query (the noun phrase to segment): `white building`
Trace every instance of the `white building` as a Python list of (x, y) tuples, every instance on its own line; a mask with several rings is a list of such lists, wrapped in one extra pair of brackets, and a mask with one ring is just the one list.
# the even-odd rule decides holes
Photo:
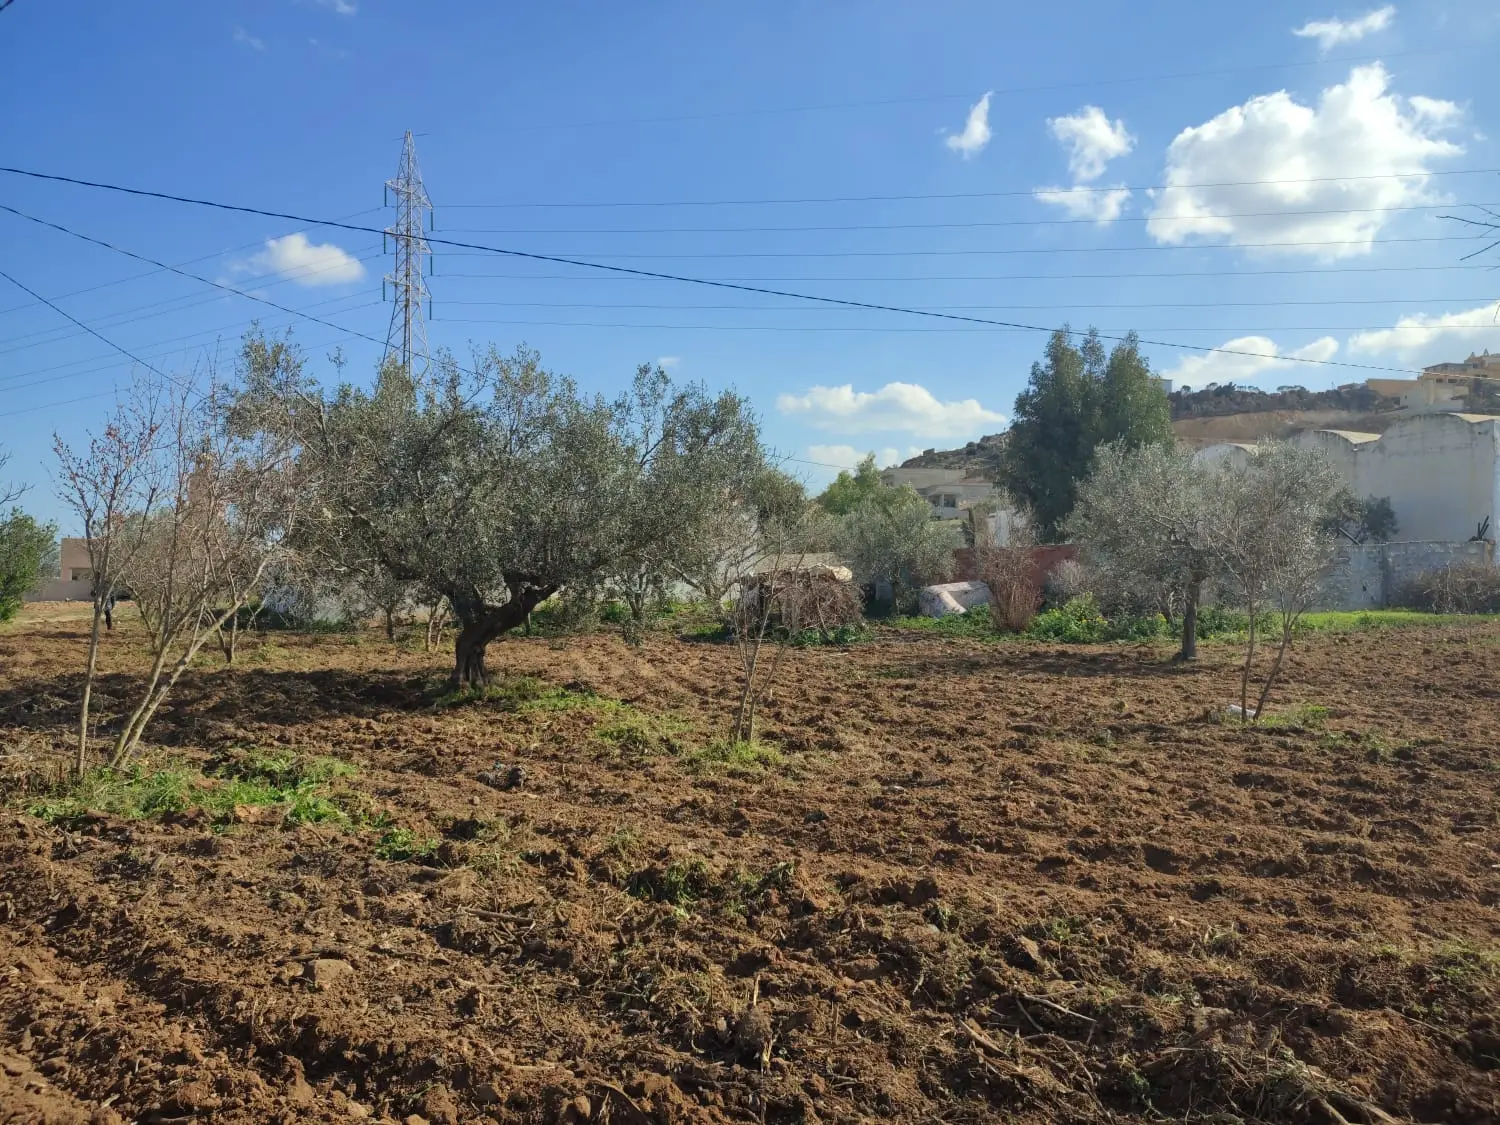
[[(1324, 453), (1356, 497), (1388, 497), (1398, 521), (1398, 540), (1462, 541), (1470, 539), (1486, 520), (1494, 533), (1500, 508), (1500, 416), (1453, 413), (1421, 413), (1401, 419), (1382, 435), (1336, 430), (1310, 430), (1292, 437), (1293, 444)], [(1199, 460), (1242, 462), (1255, 446), (1241, 443), (1220, 443), (1197, 452)]]
[(92, 573), (86, 540), (82, 538), (65, 537), (60, 540), (60, 573), (58, 577), (45, 579), (38, 587), (24, 596), (23, 600), (28, 602), (43, 601), (88, 601), (92, 599)]
[(908, 484), (932, 506), (934, 519), (962, 519), (969, 508), (979, 503), (989, 502), (1002, 503), (1005, 498), (992, 482), (981, 477), (971, 476), (963, 469), (921, 468), (892, 468), (882, 471), (882, 480), (888, 485), (896, 487)]

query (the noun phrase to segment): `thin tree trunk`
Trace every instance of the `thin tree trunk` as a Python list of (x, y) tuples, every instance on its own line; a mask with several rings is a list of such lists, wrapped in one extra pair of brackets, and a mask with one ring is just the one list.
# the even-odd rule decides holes
[(150, 705), (166, 663), (167, 653), (164, 644), (155, 657), (147, 679), (146, 688), (140, 702), (118, 735), (108, 763), (111, 768), (118, 768), (129, 755), (139, 738), (138, 729), (144, 729), (142, 718)]
[(1267, 702), (1269, 695), (1282, 667), (1283, 661), (1290, 644), (1292, 631), (1290, 622), (1284, 620), (1281, 642), (1271, 668), (1260, 693), (1254, 715), (1258, 720)]
[(1248, 645), (1241, 678), (1241, 722), (1247, 724), (1252, 720), (1248, 708), (1248, 684), (1251, 671), (1251, 667), (1255, 652), (1257, 635), (1257, 616), (1253, 602), (1250, 608)]
[(1196, 633), (1199, 603), (1202, 583), (1200, 579), (1189, 582), (1186, 588), (1182, 619), (1182, 640), (1178, 660), (1183, 662), (1194, 661), (1198, 658)]
[(435, 605), (431, 608), (427, 622), (425, 648), (426, 652), (430, 654), (434, 651), (445, 625), (447, 598), (440, 598)]
[(383, 607), (385, 633), (387, 637), (388, 641), (394, 642), (395, 638), (394, 613), (393, 609), (389, 607)]
[(88, 724), (93, 683), (96, 674), (101, 622), (103, 614), (102, 602), (95, 600), (87, 656), (85, 678), (82, 690), (79, 714), (79, 733), (75, 769), (76, 775), (81, 778), (85, 770), (88, 744)]

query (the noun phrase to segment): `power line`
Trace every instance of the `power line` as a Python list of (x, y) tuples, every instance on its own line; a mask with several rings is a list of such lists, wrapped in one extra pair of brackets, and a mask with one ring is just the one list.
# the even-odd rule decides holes
[(162, 378), (176, 382), (139, 357), (67, 312), (54, 303), (22, 283), (6, 272), (0, 270), (0, 277), (57, 313), (135, 363)]
[[(679, 253), (590, 253), (588, 264), (597, 267), (601, 261), (655, 260), (799, 259), (938, 257), (975, 257), (1074, 254), (1131, 253), (1257, 249), (1284, 249), (1428, 243), (1472, 242), (1481, 241), (1482, 237), (1469, 235), (1299, 241), (1072, 247), (1034, 247), (986, 249), (789, 251), (722, 251)], [(527, 256), (554, 261), (561, 260), (558, 252), (538, 252)], [(525, 252), (483, 247), (485, 252), (521, 255)], [(452, 257), (487, 256), (483, 253), (458, 251)]]
[[(957, 101), (975, 102), (974, 90), (963, 93), (934, 94), (828, 103), (715, 111), (703, 113), (545, 124), (541, 123), (502, 126), (501, 131), (520, 132), (680, 123), (790, 114), (809, 113)], [(1262, 71), (1270, 71), (1384, 61), (1396, 58), (1489, 49), (1489, 44), (1463, 44), (1365, 56), (1348, 56), (1150, 75), (1140, 75), (992, 89), (987, 92), (993, 97), (1193, 79)]]
[[(91, 371), (66, 373), (24, 384), (15, 384), (14, 380), (30, 376), (61, 371), (83, 364), (95, 362), (104, 357), (92, 356), (30, 370), (5, 377), (2, 389), (7, 391), (27, 388), (66, 378), (76, 378)], [(143, 346), (143, 350), (162, 348), (170, 344), (176, 344), (241, 328), (244, 322), (238, 321), (230, 324), (188, 333), (179, 336), (153, 341)], [(362, 304), (330, 312), (329, 315), (341, 315), (379, 305), (379, 300), (369, 300)], [(152, 358), (162, 361), (177, 353), (180, 349), (174, 347), (154, 353)], [(351, 294), (319, 303), (313, 307), (330, 304), (366, 294)]]
[[(474, 318), (444, 318), (441, 323), (454, 324), (666, 330), (689, 330), (766, 333), (862, 333), (885, 334), (1055, 331), (1027, 325), (1002, 324), (929, 328), (909, 326), (827, 325), (664, 324), (656, 323)], [(1145, 332), (1204, 332), (1223, 334), (1259, 335), (1270, 332), (1387, 332), (1410, 331), (1436, 332), (1449, 331), (1500, 330), (1500, 322), (1441, 325), (1307, 326), (1303, 325), (1259, 326), (1202, 326), (1110, 327), (1099, 330), (1103, 339), (1115, 340), (1123, 338), (1112, 333)], [(1180, 343), (1142, 340), (1168, 347), (1191, 347)], [(1255, 353), (1226, 350), (1228, 354), (1259, 355)], [(1194, 348), (1205, 351), (1226, 351), (1218, 348)], [(1339, 364), (1343, 366), (1366, 367), (1359, 364)], [(1377, 370), (1400, 370), (1393, 368), (1370, 368)]]
[[(993, 229), (993, 228), (1098, 225), (1098, 220), (1091, 218), (1010, 220), (921, 223), (895, 223), (828, 225), (636, 228), (443, 228), (446, 234), (568, 235), (697, 234), (850, 232), (867, 231)], [(1157, 215), (1121, 216), (1110, 222), (1183, 222), (1204, 219), (1274, 218), (1387, 213), (1449, 209), (1455, 206), (1500, 207), (1500, 204), (1416, 204), (1382, 207), (1236, 212), (1200, 212), (1188, 215)]]
[[(645, 277), (843, 307), (858, 308), (1049, 334), (1054, 330), (1048, 327), (841, 298), (806, 294), (793, 291), (679, 275), (603, 263), (445, 239), (430, 238), (431, 243), (526, 260), (611, 272), (626, 276)], [(49, 174), (24, 171), (0, 166), (0, 171), (34, 178), (239, 213), (249, 213), (305, 224), (377, 234), (372, 228), (341, 222), (324, 221), (289, 213), (224, 203)], [(1139, 338), (1138, 343), (1215, 354), (1241, 354), (1258, 358), (1265, 358), (1257, 353)], [(1305, 364), (1410, 373), (1411, 369), (1288, 356), (1286, 360)], [(166, 269), (172, 267), (88, 236), (79, 235), (54, 223), (43, 224)], [(246, 297), (250, 295), (199, 277), (202, 282)], [(274, 307), (297, 313), (260, 298), (250, 297)], [(1101, 334), (1101, 339), (1118, 339)]]
[(86, 235), (51, 221), (41, 219), (6, 205), (0, 205), (0, 209), (74, 238), (82, 240), (215, 288), (268, 306), (284, 312), (384, 346), (385, 341), (373, 336), (341, 326), (271, 300), (201, 276), (123, 248), (101, 239)]
[[(101, 283), (61, 294), (54, 294), (52, 299), (60, 300), (144, 279), (162, 271), (153, 269), (112, 281)], [(185, 266), (249, 249), (297, 232), (288, 232), (288, 235), (274, 236), (268, 239), (257, 239), (250, 242), (178, 262), (177, 266)], [(41, 302), (28, 302), (0, 310), (0, 317), (32, 307)], [(379, 208), (367, 208), (341, 217), (346, 220), (377, 212)]]
[[(6, 417), (37, 412), (109, 396), (116, 392), (112, 389), (69, 399), (53, 401), (19, 409), (0, 412), (0, 417)], [(89, 371), (78, 373), (79, 376), (110, 370), (107, 366)], [(305, 346), (314, 347), (324, 346), (334, 341), (322, 341)], [(371, 302), (376, 305), (381, 302)]]
[[(1189, 308), (1266, 307), (1298, 307), (1332, 305), (1380, 305), (1389, 304), (1491, 302), (1493, 295), (1471, 296), (1313, 299), (1305, 300), (1057, 304), (914, 305), (910, 308), (927, 310), (988, 311), (1022, 310), (1051, 311)], [(820, 310), (804, 305), (763, 305), (547, 302), (495, 300), (445, 300), (445, 305), (516, 308), (718, 311), (769, 312), (834, 311), (860, 311), (843, 309)]]
[[(544, 201), (456, 204), (444, 203), (444, 210), (465, 209), (582, 209), (801, 205), (889, 202), (913, 202), (1032, 197), (1037, 188), (996, 191), (946, 193), (912, 193), (884, 195), (633, 201)], [(1078, 185), (1068, 189), (1075, 193), (1108, 193), (1124, 189), (1136, 193), (1172, 190), (1202, 190), (1247, 187), (1300, 185), (1323, 183), (1353, 183), (1379, 180), (1499, 174), (1500, 168), (1426, 170), (1345, 176), (1288, 178), (1171, 184), (1098, 186)], [(1, 167), (0, 171), (19, 171)]]
[[(1055, 274), (857, 276), (729, 277), (719, 281), (762, 284), (771, 283), (870, 283), (1075, 280), (1119, 280), (1126, 279), (1317, 275), (1322, 274), (1435, 272), (1492, 270), (1494, 267), (1454, 265), (1305, 268), (1292, 268), (1265, 270), (1175, 271)], [(537, 281), (541, 280), (614, 282), (626, 280), (672, 281), (677, 279), (668, 276), (607, 277), (573, 274), (512, 274), (445, 272), (444, 279)]]
[[(106, 314), (96, 322), (111, 321), (129, 316), (131, 323), (187, 311), (223, 299), (214, 294), (203, 296), (185, 294)], [(59, 329), (43, 329), (0, 340), (0, 356), (62, 342), (80, 334)], [(305, 269), (266, 283), (263, 288), (304, 280), (308, 277), (333, 270), (345, 268), (345, 263), (340, 262), (314, 269)], [(247, 283), (261, 282), (276, 275), (270, 273), (246, 278)], [(353, 258), (361, 262), (370, 260), (379, 255), (362, 251)], [(340, 297), (318, 302), (314, 306), (347, 299), (350, 294), (345, 294)], [(0, 203), (0, 210), (10, 211), (8, 207)], [(47, 339), (34, 339), (45, 335)]]

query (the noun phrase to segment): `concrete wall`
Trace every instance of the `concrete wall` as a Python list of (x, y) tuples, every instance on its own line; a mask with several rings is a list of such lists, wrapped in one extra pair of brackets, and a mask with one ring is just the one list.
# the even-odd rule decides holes
[(1346, 545), (1340, 552), (1339, 561), (1326, 579), (1318, 608), (1345, 610), (1373, 609), (1389, 606), (1405, 584), (1425, 573), (1459, 562), (1494, 565), (1494, 545), (1487, 541), (1404, 541), (1382, 544)]
[[(1399, 540), (1466, 541), (1487, 517), (1495, 530), (1500, 527), (1500, 419), (1470, 414), (1436, 413), (1406, 417), (1378, 436), (1330, 430), (1305, 431), (1290, 440), (1298, 446), (1324, 453), (1357, 497), (1389, 497), (1397, 519)], [(1203, 461), (1243, 465), (1254, 447), (1233, 442), (1203, 448), (1196, 456)]]
[(1349, 483), (1360, 496), (1389, 496), (1397, 518), (1400, 540), (1468, 540), (1483, 519), (1494, 521), (1500, 490), (1500, 445), (1497, 441), (1497, 420), (1462, 414), (1428, 414), (1400, 420), (1376, 441), (1363, 444), (1353, 458), (1362, 464)]

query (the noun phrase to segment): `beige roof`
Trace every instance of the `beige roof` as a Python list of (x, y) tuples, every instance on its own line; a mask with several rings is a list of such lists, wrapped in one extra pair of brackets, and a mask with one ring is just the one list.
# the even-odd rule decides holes
[(1456, 417), (1466, 422), (1475, 423), (1500, 420), (1500, 416), (1493, 415), (1466, 413), (1459, 413), (1455, 412), (1452, 416)]
[(1361, 444), (1366, 442), (1378, 440), (1381, 434), (1333, 429), (1324, 429), (1316, 432), (1333, 434), (1355, 444)]

